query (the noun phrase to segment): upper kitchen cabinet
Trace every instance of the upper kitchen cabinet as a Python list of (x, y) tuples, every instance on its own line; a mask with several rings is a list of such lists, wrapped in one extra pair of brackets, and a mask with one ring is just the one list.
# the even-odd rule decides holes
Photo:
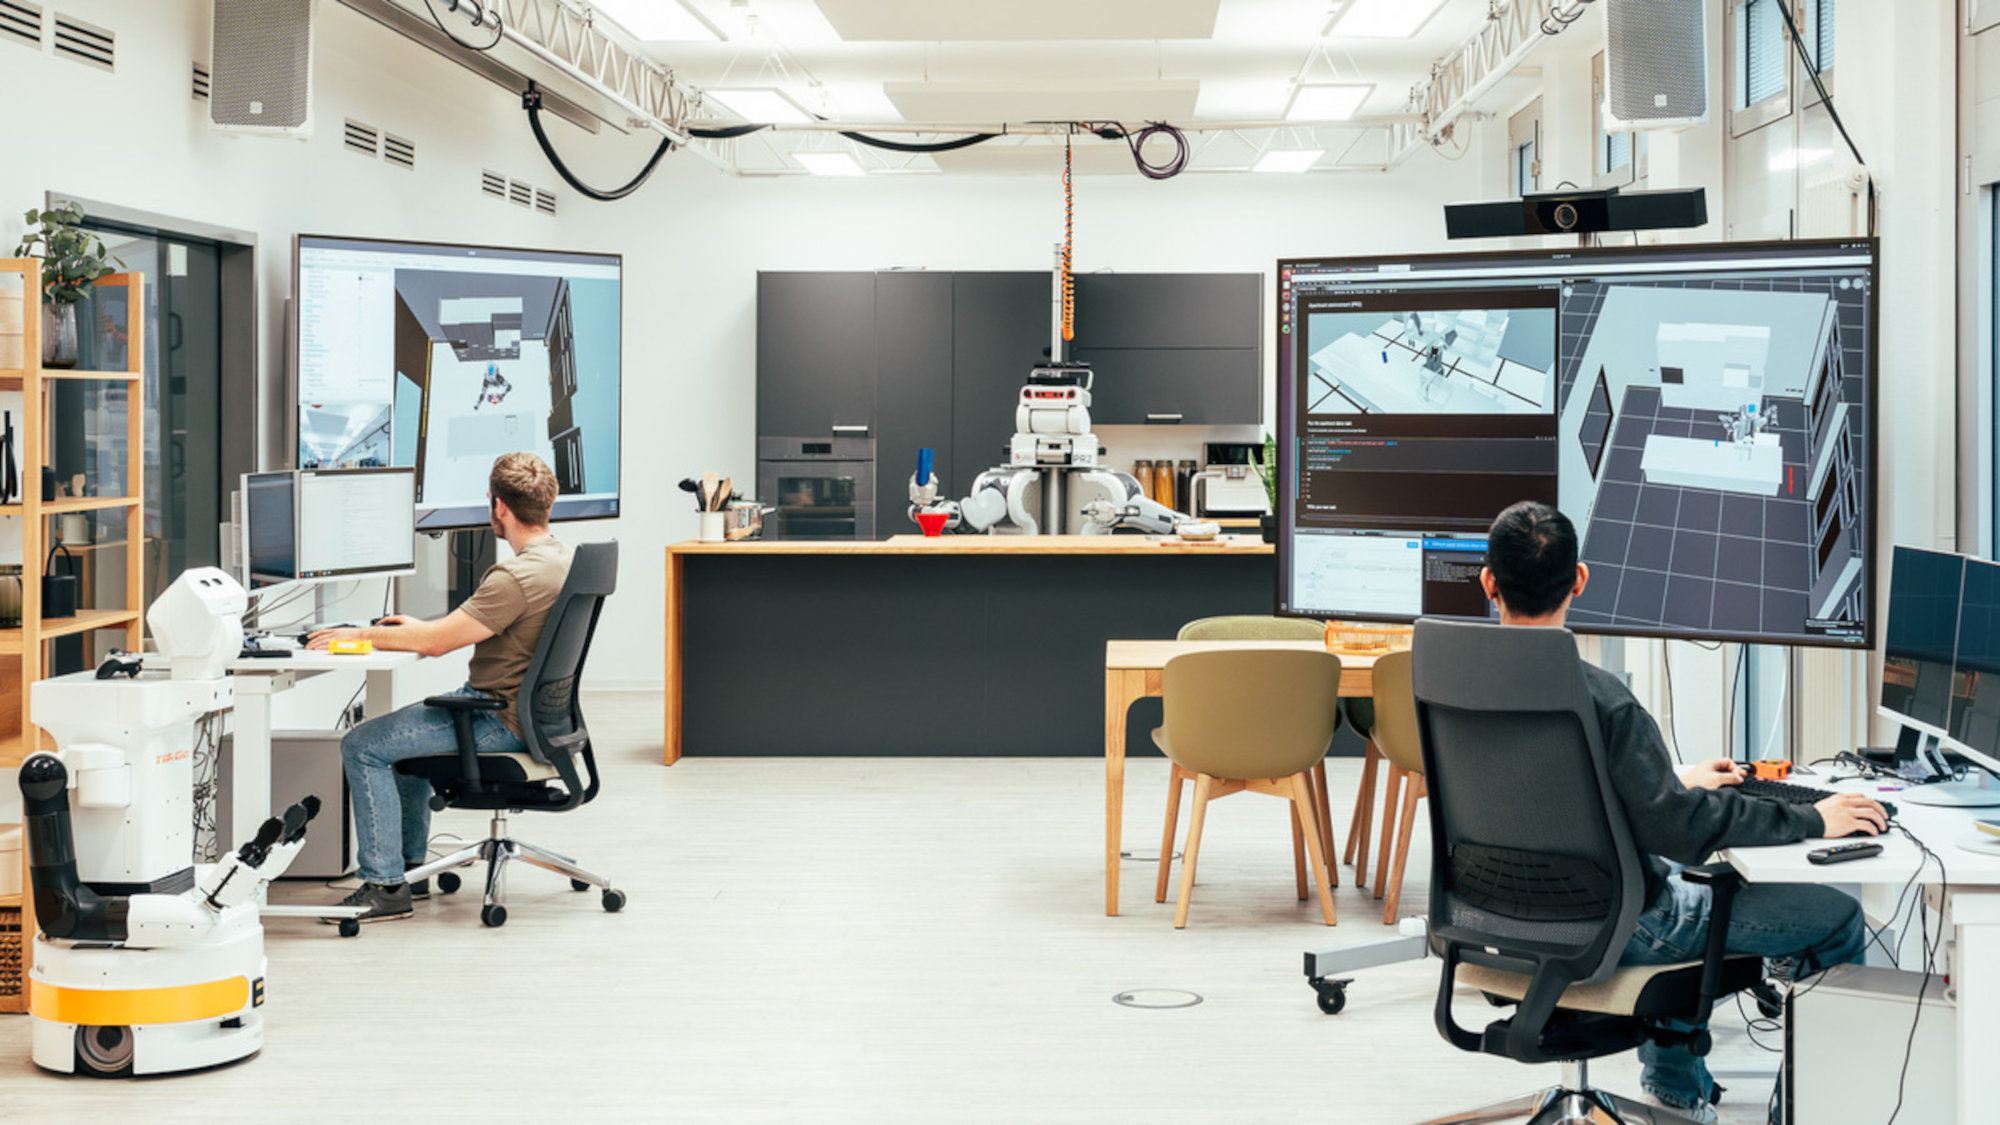
[(1045, 361), (1051, 338), (1053, 288), (1049, 272), (956, 272), (951, 275), (953, 290), (953, 379), (951, 476), (939, 475), (952, 497), (965, 496), (978, 472), (1007, 462), (1007, 447), (1015, 429), (1016, 409), (1030, 370)]
[(845, 272), (760, 272), (758, 276), (757, 355), (757, 433), (773, 437), (873, 436), (875, 428), (876, 345), (876, 276), (872, 271)]
[(1258, 424), (1261, 420), (1262, 324), (1262, 276), (1257, 274), (1107, 274), (1080, 274), (1076, 280), (1077, 329), (1070, 356), (1092, 365), (1094, 376), (1092, 419), (1097, 424)]
[(886, 271), (876, 274), (876, 447), (879, 467), (876, 473), (878, 534), (896, 534), (916, 529), (907, 516), (909, 479), (916, 467), (917, 449), (928, 447), (935, 451), (934, 471), (942, 485), (953, 483), (954, 317), (954, 279), (951, 273), (928, 271)]

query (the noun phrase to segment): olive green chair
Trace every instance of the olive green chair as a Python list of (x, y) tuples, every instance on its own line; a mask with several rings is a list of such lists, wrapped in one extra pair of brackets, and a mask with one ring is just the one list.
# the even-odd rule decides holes
[(1175, 917), (1175, 928), (1185, 928), (1195, 878), (1205, 813), (1210, 799), (1246, 790), (1287, 798), (1293, 806), (1295, 848), (1309, 855), (1325, 924), (1337, 923), (1329, 881), (1330, 849), (1325, 846), (1311, 783), (1312, 767), (1322, 760), (1339, 722), (1340, 658), (1328, 652), (1252, 649), (1182, 654), (1168, 661), (1163, 672), (1164, 724), (1153, 732), (1154, 741), (1175, 765), (1160, 856), (1156, 901), (1163, 901), (1178, 816), (1181, 776), (1193, 778), (1195, 786)]
[[(1387, 654), (1377, 659), (1373, 671), (1375, 721), (1372, 739), (1380, 748), (1386, 770), (1384, 786), (1383, 821), (1374, 899), (1386, 900), (1383, 922), (1395, 924), (1418, 802), (1428, 796), (1412, 681), (1412, 655), (1406, 651)], [(1391, 810), (1399, 808), (1399, 814), (1392, 826)]]
[[(1260, 615), (1229, 615), (1199, 619), (1182, 626), (1176, 638), (1181, 641), (1324, 641), (1324, 623), (1318, 620)], [(1321, 831), (1323, 847), (1329, 856), (1334, 850), (1325, 766), (1323, 760), (1313, 768), (1312, 785)], [(1294, 852), (1295, 874), (1302, 899), (1308, 895), (1308, 880), (1305, 856), (1299, 836), (1300, 826), (1294, 817)], [(1371, 756), (1366, 764), (1365, 777), (1369, 795), (1373, 793), (1375, 755), (1371, 747)], [(1329, 877), (1333, 886), (1340, 886), (1338, 867), (1330, 869)], [(1176, 789), (1188, 778), (1177, 772), (1172, 782)], [(1353, 841), (1351, 824), (1348, 862), (1352, 863)], [(1366, 699), (1343, 701), (1348, 704), (1369, 704)], [(1357, 804), (1357, 820), (1363, 824), (1361, 831), (1367, 831)]]

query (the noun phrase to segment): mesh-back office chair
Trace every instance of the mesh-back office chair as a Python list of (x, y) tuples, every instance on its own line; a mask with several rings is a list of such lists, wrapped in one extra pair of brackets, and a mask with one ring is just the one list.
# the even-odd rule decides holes
[(503, 875), (507, 864), (516, 859), (568, 877), (577, 892), (599, 886), (603, 909), (615, 912), (625, 906), (625, 893), (563, 856), (507, 836), (509, 810), (568, 811), (596, 798), (601, 779), (577, 697), (578, 684), (601, 609), (616, 585), (618, 546), (613, 542), (576, 545), (568, 577), (550, 610), (540, 640), (524, 674), (516, 711), (526, 752), (483, 754), (474, 751), (471, 721), (474, 711), (500, 709), (500, 701), (481, 697), (452, 695), (427, 698), (427, 705), (446, 709), (454, 716), (458, 753), (409, 759), (398, 763), (397, 772), (424, 778), (433, 786), (432, 808), (482, 809), (492, 811), (490, 837), (405, 873), (411, 883), (437, 874), (439, 890), (449, 893), (460, 885), (457, 875), (446, 870), (482, 858), (488, 863), (482, 922), (491, 927), (506, 922)]
[[(1414, 635), (1413, 682), (1420, 739), (1430, 794), (1433, 849), (1429, 928), (1444, 967), (1434, 1012), (1439, 1033), (1463, 1051), (1496, 1054), (1526, 1063), (1573, 1063), (1562, 1086), (1438, 1122), (1469, 1123), (1530, 1117), (1535, 1125), (1689, 1120), (1589, 1087), (1586, 1060), (1636, 1048), (1646, 1040), (1685, 1043), (1699, 1055), (1709, 1050), (1709, 1034), (1669, 1032), (1655, 1023), (1666, 1018), (1704, 1025), (1717, 997), (1749, 987), (1762, 976), (1759, 958), (1725, 958), (1724, 939), (1739, 877), (1725, 865), (1685, 869), (1682, 877), (1714, 887), (1710, 940), (1703, 961), (1622, 969), (1617, 964), (1645, 904), (1640, 858), (1612, 783), (1595, 708), (1587, 690), (1573, 635), (1562, 629), (1419, 621)], [(1450, 1002), (1459, 982), (1513, 1007), (1513, 1014), (1474, 1032), (1456, 1024)]]
[[(1318, 620), (1260, 615), (1225, 615), (1198, 619), (1182, 626), (1176, 635), (1178, 641), (1321, 641), (1324, 636), (1324, 624)], [(1315, 806), (1318, 812), (1323, 851), (1331, 857), (1333, 846), (1325, 762), (1323, 758), (1311, 770), (1311, 782)], [(1302, 899), (1308, 894), (1309, 879), (1300, 822), (1293, 818), (1295, 875)], [(1193, 777), (1174, 765), (1171, 781), (1176, 793), (1171, 804), (1177, 808), (1181, 783)], [(1336, 888), (1340, 885), (1338, 866), (1328, 868), (1329, 883)], [(1372, 793), (1372, 747), (1365, 782)], [(1354, 845), (1350, 837), (1350, 853)]]

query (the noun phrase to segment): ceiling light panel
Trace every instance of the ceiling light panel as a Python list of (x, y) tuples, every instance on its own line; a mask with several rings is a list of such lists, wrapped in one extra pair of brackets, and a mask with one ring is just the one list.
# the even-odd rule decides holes
[(834, 29), (848, 42), (923, 42), (1208, 39), (1215, 33), (1220, 0), (1049, 0), (1009, 0), (1005, 3), (926, 0), (820, 0), (819, 6)]
[(1329, 27), (1327, 34), (1336, 37), (1361, 38), (1407, 38), (1415, 35), (1443, 5), (1443, 0), (1352, 0)]
[(719, 103), (748, 122), (764, 124), (805, 124), (813, 120), (813, 116), (791, 98), (775, 88), (712, 89), (706, 90), (706, 96)]
[(1324, 156), (1324, 151), (1319, 149), (1271, 150), (1260, 157), (1252, 167), (1252, 171), (1262, 173), (1301, 173), (1307, 171)]
[(815, 176), (861, 176), (866, 174), (859, 162), (850, 154), (843, 152), (794, 152), (791, 157)]
[(1354, 116), (1375, 88), (1371, 85), (1339, 85), (1301, 84), (1295, 90), (1286, 110), (1285, 119), (1292, 121), (1344, 121)]
[(717, 42), (725, 38), (721, 31), (680, 0), (591, 0), (590, 6), (622, 27), (641, 42)]

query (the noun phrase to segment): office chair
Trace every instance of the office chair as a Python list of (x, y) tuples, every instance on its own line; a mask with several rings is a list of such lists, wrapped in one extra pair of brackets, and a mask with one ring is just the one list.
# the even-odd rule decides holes
[[(1228, 615), (1203, 618), (1184, 624), (1175, 637), (1180, 641), (1321, 641), (1324, 636), (1324, 624), (1318, 620), (1260, 615)], [(1333, 849), (1329, 796), (1324, 758), (1311, 769), (1311, 783), (1321, 831), (1322, 847), (1330, 857)], [(1307, 897), (1308, 875), (1300, 825), (1295, 815), (1293, 820), (1295, 874), (1302, 898)], [(1371, 743), (1363, 779), (1364, 792), (1372, 794), (1376, 754)], [(1171, 780), (1176, 792), (1173, 803), (1177, 808), (1180, 783), (1193, 777), (1175, 766)], [(1328, 867), (1330, 885), (1340, 886), (1338, 866)], [(1343, 705), (1367, 701), (1343, 699)], [(1348, 844), (1350, 859), (1354, 844), (1351, 836)], [(1361, 819), (1359, 799), (1356, 808), (1356, 819)]]
[(504, 872), (509, 861), (518, 860), (568, 877), (574, 890), (602, 887), (601, 905), (612, 913), (625, 906), (626, 894), (564, 856), (508, 836), (508, 811), (565, 812), (592, 801), (599, 792), (601, 779), (577, 697), (577, 688), (603, 602), (616, 589), (617, 542), (576, 545), (568, 576), (550, 611), (518, 694), (516, 711), (526, 752), (476, 754), (471, 726), (474, 711), (501, 709), (498, 699), (453, 695), (428, 698), (425, 704), (451, 712), (459, 748), (455, 754), (411, 758), (397, 764), (397, 772), (427, 779), (434, 789), (430, 807), (491, 810), (490, 837), (404, 873), (411, 883), (437, 874), (439, 889), (447, 894), (458, 888), (459, 876), (447, 870), (482, 858), (488, 865), (481, 921), (489, 927), (505, 924)]
[[(1571, 633), (1563, 629), (1426, 621), (1415, 626), (1412, 676), (1419, 736), (1430, 795), (1433, 850), (1429, 924), (1432, 947), (1444, 963), (1434, 1014), (1439, 1033), (1460, 1050), (1500, 1055), (1526, 1063), (1564, 1062), (1564, 1085), (1431, 1124), (1500, 1121), (1528, 1116), (1533, 1125), (1684, 1122), (1690, 1119), (1590, 1087), (1587, 1060), (1637, 1048), (1645, 1041), (1685, 1044), (1699, 1056), (1710, 1049), (1708, 1032), (1670, 1032), (1655, 1021), (1671, 1019), (1704, 1026), (1717, 997), (1752, 986), (1763, 974), (1760, 958), (1725, 956), (1724, 941), (1739, 877), (1725, 864), (1683, 870), (1682, 877), (1714, 888), (1710, 937), (1703, 961), (1623, 969), (1617, 964), (1645, 904), (1641, 860), (1608, 771), (1599, 723)], [(1458, 1026), (1451, 1009), (1454, 986), (1463, 982), (1514, 1012), (1476, 1031)]]

